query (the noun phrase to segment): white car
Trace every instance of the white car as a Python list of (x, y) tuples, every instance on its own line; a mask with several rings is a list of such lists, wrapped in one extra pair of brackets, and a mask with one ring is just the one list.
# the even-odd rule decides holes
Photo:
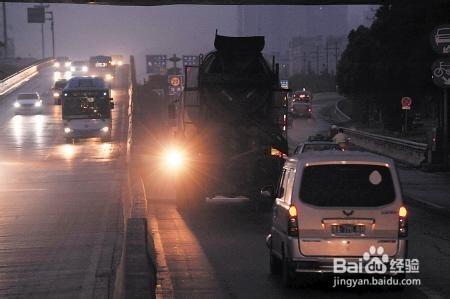
[[(316, 151), (292, 157), (285, 162), (279, 184), (275, 191), (269, 187), (265, 187), (261, 192), (262, 197), (274, 199), (272, 226), (266, 242), (270, 252), (270, 269), (273, 274), (281, 272), (284, 285), (289, 286), (300, 273), (339, 273), (335, 268), (335, 260), (349, 264), (356, 263), (369, 255), (373, 256), (373, 248), (377, 248), (376, 255), (382, 257), (384, 263), (388, 259), (406, 259), (408, 241), (407, 236), (408, 232), (407, 211), (403, 204), (401, 187), (393, 160), (369, 153), (333, 151)], [(400, 279), (404, 277), (404, 273), (395, 273), (391, 275)], [(371, 274), (366, 270), (360, 274)]]
[(23, 112), (36, 113), (42, 113), (43, 109), (43, 102), (38, 93), (36, 92), (32, 92), (34, 93), (19, 93), (14, 103), (15, 113), (18, 114)]

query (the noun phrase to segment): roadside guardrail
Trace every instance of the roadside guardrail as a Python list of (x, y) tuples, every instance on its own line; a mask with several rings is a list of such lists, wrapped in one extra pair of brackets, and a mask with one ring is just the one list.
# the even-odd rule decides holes
[(38, 74), (39, 70), (46, 67), (51, 64), (55, 60), (52, 58), (48, 58), (39, 61), (30, 66), (29, 66), (6, 78), (0, 81), (0, 96), (2, 96), (13, 90), (27, 80)]
[(351, 143), (371, 151), (417, 167), (422, 165), (426, 160), (426, 154), (428, 149), (428, 145), (424, 143), (419, 143), (402, 139), (399, 139), (365, 132), (347, 128), (343, 128), (346, 135), (351, 138)]

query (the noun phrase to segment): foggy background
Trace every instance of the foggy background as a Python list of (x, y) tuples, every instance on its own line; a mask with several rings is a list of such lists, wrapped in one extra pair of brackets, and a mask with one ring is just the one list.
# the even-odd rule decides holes
[[(312, 36), (321, 35), (346, 36), (350, 30), (361, 24), (370, 24), (374, 11), (374, 7), (366, 6), (224, 6), (180, 5), (145, 7), (61, 4), (51, 4), (47, 11), (53, 11), (55, 20), (56, 56), (68, 56), (72, 59), (85, 60), (93, 55), (104, 54), (109, 55), (114, 54), (135, 55), (137, 67), (138, 78), (142, 79), (145, 75), (145, 55), (164, 54), (170, 56), (175, 53), (179, 56), (204, 53), (212, 50), (215, 30), (224, 35), (254, 35), (258, 34), (266, 36), (266, 52), (270, 54), (287, 52), (290, 38), (297, 36)], [(27, 8), (35, 5), (28, 3), (7, 3), (8, 37), (13, 39), (15, 56), (41, 58), (41, 24), (27, 24)], [(47, 57), (51, 55), (51, 40), (50, 21), (44, 24), (46, 45), (45, 52)]]

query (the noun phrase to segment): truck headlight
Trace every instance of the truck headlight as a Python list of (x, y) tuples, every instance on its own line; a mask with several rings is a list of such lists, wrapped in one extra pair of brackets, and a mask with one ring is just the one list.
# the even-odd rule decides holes
[(58, 97), (61, 95), (57, 92), (54, 92), (53, 95), (56, 99)]
[(14, 102), (14, 107), (16, 108), (18, 108), (22, 105), (18, 102)]
[(109, 127), (106, 126), (104, 127), (100, 130), (104, 133), (110, 132), (109, 131)]
[(36, 107), (41, 107), (42, 105), (42, 101), (38, 101), (33, 105)]
[(185, 153), (178, 149), (170, 149), (168, 150), (167, 150), (164, 156), (164, 159), (165, 165), (171, 168), (178, 169), (182, 168), (185, 164), (186, 159), (185, 154)]
[(67, 134), (71, 132), (72, 131), (71, 128), (67, 127), (65, 127), (64, 130), (65, 133)]

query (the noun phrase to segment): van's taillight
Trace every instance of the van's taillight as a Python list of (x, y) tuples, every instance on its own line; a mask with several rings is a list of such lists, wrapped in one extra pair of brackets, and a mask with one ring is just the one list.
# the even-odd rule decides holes
[(298, 237), (298, 215), (297, 210), (295, 206), (290, 206), (289, 208), (288, 231), (288, 236), (294, 237)]
[(408, 223), (407, 214), (407, 210), (406, 208), (402, 206), (399, 210), (399, 237), (407, 237), (408, 233)]

